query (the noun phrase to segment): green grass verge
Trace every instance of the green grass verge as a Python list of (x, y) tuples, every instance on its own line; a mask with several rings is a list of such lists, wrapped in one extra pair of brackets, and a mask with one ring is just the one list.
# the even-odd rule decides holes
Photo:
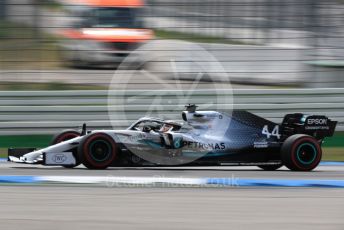
[(0, 136), (0, 158), (7, 157), (7, 149), (10, 148), (15, 147), (19, 148), (23, 147), (24, 149), (25, 147), (42, 148), (48, 146), (52, 139), (53, 135), (15, 135), (11, 136)]
[(39, 148), (46, 147), (51, 142), (53, 135), (12, 135), (10, 136), (0, 136), (0, 148), (22, 147), (35, 147)]
[(329, 147), (344, 148), (344, 132), (336, 132), (334, 136), (329, 138), (326, 138), (324, 143), (323, 146), (324, 147), (326, 148)]
[(323, 156), (322, 160), (325, 161), (344, 161), (344, 148), (342, 147), (324, 147), (323, 150)]
[[(0, 136), (0, 157), (7, 157), (7, 148), (14, 147), (31, 147), (42, 148), (48, 146), (52, 139), (53, 135), (14, 135), (12, 136)], [(344, 161), (344, 133), (337, 133), (334, 137), (325, 139), (328, 140), (324, 143), (323, 150), (324, 154), (323, 155), (323, 160), (330, 161)]]
[(0, 149), (0, 158), (7, 158), (7, 149)]
[(192, 42), (203, 43), (220, 43), (224, 44), (243, 45), (255, 45), (255, 43), (246, 42), (235, 40), (228, 39), (221, 37), (211, 36), (196, 34), (181, 32), (172, 31), (160, 30), (154, 30), (156, 37), (163, 39), (170, 39), (183, 40)]

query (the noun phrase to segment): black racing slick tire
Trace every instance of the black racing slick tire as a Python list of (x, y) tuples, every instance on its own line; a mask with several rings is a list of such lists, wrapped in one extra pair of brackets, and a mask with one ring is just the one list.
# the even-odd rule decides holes
[(321, 147), (319, 143), (316, 139), (311, 136), (303, 134), (296, 134), (287, 138), (283, 144), (281, 150), (281, 156), (282, 162), (285, 166), (291, 170), (296, 171), (310, 171), (317, 167), (321, 161), (322, 155), (322, 151)]
[[(51, 145), (57, 144), (62, 142), (65, 141), (72, 139), (81, 135), (80, 132), (73, 130), (65, 130), (57, 134), (52, 138)], [(65, 165), (62, 167), (69, 168), (73, 168), (81, 164), (81, 163), (78, 156), (77, 155), (77, 151), (73, 152), (74, 157), (76, 161), (76, 164), (72, 165)]]
[(80, 144), (78, 148), (78, 154), (83, 164), (89, 169), (105, 169), (113, 163), (117, 156), (117, 149), (115, 141), (108, 135), (104, 133), (93, 133), (84, 139)]
[(280, 164), (275, 164), (277, 165), (259, 165), (258, 167), (264, 170), (265, 171), (274, 171), (282, 167), (284, 165)]

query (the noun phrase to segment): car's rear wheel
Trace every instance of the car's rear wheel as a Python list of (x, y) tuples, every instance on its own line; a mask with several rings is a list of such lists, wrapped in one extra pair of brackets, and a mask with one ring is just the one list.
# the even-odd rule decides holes
[(105, 169), (111, 165), (116, 158), (117, 154), (117, 150), (115, 141), (108, 135), (104, 133), (94, 133), (85, 138), (80, 144), (78, 148), (78, 154), (82, 162), (87, 168), (92, 169)]
[(316, 139), (311, 136), (303, 134), (297, 134), (293, 135), (286, 139), (282, 146), (281, 151), (281, 155), (282, 163), (291, 170), (298, 171), (310, 171), (317, 167), (321, 161), (322, 155), (322, 151), (321, 147), (319, 143)]
[(258, 167), (266, 171), (274, 171), (282, 167), (284, 165), (280, 164), (275, 164), (277, 165), (259, 165)]
[[(72, 139), (81, 135), (80, 132), (73, 130), (65, 130), (55, 135), (54, 136), (51, 142), (51, 145), (54, 145), (68, 140)], [(80, 160), (79, 159), (78, 155), (76, 151), (74, 151), (73, 154), (76, 161), (76, 164), (72, 165), (65, 165), (62, 167), (69, 168), (73, 168), (81, 164)]]

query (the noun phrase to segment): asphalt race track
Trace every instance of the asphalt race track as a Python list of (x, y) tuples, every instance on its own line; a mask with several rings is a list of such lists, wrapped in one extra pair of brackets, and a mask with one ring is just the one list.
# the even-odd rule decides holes
[(344, 209), (344, 194), (342, 189), (220, 189), (174, 188), (115, 188), (55, 187), (10, 187), (0, 187), (0, 225), (1, 229), (26, 229), (35, 230), (58, 229), (117, 229), (124, 230), (181, 229), (185, 230), (216, 229), (282, 229), (338, 230), (343, 229), (344, 223), (342, 216)]
[[(123, 230), (132, 229), (196, 229), (310, 229), (314, 230), (321, 229), (344, 229), (344, 188), (291, 188), (269, 187), (242, 187), (238, 186), (226, 187), (154, 187), (136, 186), (122, 187), (82, 184), (0, 184), (0, 229), (28, 229), (32, 230), (49, 229), (119, 229)], [(344, 180), (344, 166), (319, 166), (315, 172), (292, 172), (284, 169), (273, 172), (267, 172), (251, 167), (155, 168), (112, 168), (100, 171), (88, 170), (82, 167), (74, 169), (65, 169), (61, 167), (47, 167), (35, 165), (25, 165), (1, 162), (0, 167), (0, 175), (91, 176), (154, 177), (222, 177), (292, 179)]]

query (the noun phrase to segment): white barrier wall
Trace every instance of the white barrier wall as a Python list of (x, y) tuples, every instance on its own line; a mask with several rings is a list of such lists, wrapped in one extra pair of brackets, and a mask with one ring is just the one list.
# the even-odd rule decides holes
[[(91, 129), (102, 129), (111, 128), (111, 124), (116, 128), (124, 128), (139, 118), (146, 115), (148, 110), (153, 106), (154, 110), (147, 115), (181, 120), (180, 112), (184, 109), (185, 103), (195, 103), (200, 105), (200, 109), (219, 109), (226, 110), (230, 108), (247, 110), (261, 116), (276, 122), (280, 122), (285, 114), (298, 112), (312, 114), (323, 114), (339, 122), (336, 131), (344, 131), (344, 89), (263, 89), (259, 90), (247, 89), (233, 89), (233, 105), (225, 104), (203, 104), (210, 100), (221, 102), (221, 98), (232, 97), (231, 91), (219, 91), (215, 92), (207, 90), (195, 91), (185, 100), (175, 99), (180, 92), (176, 91), (121, 91), (111, 92), (111, 105), (108, 107), (108, 91), (0, 91), (0, 135), (19, 134), (46, 134), (55, 133), (59, 130), (80, 127), (85, 121)], [(109, 113), (116, 113), (110, 122)], [(159, 97), (159, 102), (154, 106), (154, 100)]]

